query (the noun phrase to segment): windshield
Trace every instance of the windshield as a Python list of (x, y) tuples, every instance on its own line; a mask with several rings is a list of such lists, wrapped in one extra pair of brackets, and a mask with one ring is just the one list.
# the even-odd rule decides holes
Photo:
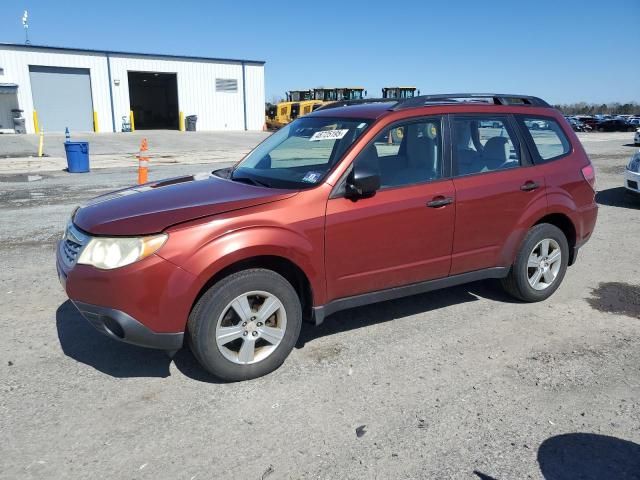
[(308, 188), (320, 183), (333, 166), (337, 164), (347, 150), (369, 125), (371, 121), (337, 118), (303, 117), (298, 119), (276, 132), (252, 151), (234, 169), (230, 177), (232, 180), (276, 188)]

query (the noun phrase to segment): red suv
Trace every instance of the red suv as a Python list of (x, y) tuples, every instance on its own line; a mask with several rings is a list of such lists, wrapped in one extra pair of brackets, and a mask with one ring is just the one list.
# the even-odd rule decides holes
[(304, 318), (318, 324), (335, 311), (487, 278), (499, 278), (508, 293), (525, 302), (543, 301), (557, 289), (580, 248), (592, 235), (597, 215), (594, 168), (564, 116), (537, 97), (494, 94), (426, 95), (405, 100), (333, 103), (299, 119), (273, 134), (233, 167), (204, 174), (159, 181), (98, 197), (75, 211), (57, 251), (57, 270), (68, 295), (84, 317), (105, 335), (133, 344), (176, 352), (186, 339), (204, 368), (224, 380), (241, 380), (262, 376), (281, 365), (295, 344)]

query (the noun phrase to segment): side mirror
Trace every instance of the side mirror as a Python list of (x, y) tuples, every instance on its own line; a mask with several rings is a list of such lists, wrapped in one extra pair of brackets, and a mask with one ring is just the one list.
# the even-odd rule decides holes
[(355, 200), (362, 198), (368, 198), (374, 196), (376, 192), (380, 187), (380, 178), (379, 174), (365, 168), (358, 168), (356, 167), (347, 178), (346, 185), (346, 197)]

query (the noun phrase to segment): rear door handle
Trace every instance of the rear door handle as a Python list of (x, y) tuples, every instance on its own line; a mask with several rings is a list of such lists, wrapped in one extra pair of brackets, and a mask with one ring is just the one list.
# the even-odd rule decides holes
[(519, 188), (523, 191), (531, 191), (535, 190), (540, 187), (539, 186), (536, 182), (530, 181), (528, 181)]
[(432, 199), (434, 200), (427, 202), (427, 206), (431, 208), (437, 208), (445, 206), (449, 204), (453, 203), (454, 200), (453, 197), (447, 197), (439, 196)]

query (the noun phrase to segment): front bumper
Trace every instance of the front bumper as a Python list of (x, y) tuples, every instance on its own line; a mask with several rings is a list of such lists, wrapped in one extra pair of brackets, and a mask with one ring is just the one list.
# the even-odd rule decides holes
[(637, 193), (640, 193), (640, 173), (632, 172), (629, 170), (625, 170), (624, 177), (624, 185), (627, 190)]
[(112, 338), (128, 343), (144, 347), (167, 350), (177, 350), (183, 347), (184, 333), (158, 333), (154, 332), (124, 312), (117, 310), (88, 304), (80, 302), (73, 302), (76, 307), (87, 321), (100, 332)]
[(172, 350), (181, 349), (188, 316), (195, 297), (195, 277), (176, 265), (156, 255), (152, 255), (139, 262), (123, 267), (111, 270), (102, 270), (86, 265), (71, 264), (63, 262), (64, 249), (61, 241), (57, 250), (57, 267), (59, 279), (71, 301), (75, 304), (79, 311), (98, 331), (120, 341), (145, 347)]

